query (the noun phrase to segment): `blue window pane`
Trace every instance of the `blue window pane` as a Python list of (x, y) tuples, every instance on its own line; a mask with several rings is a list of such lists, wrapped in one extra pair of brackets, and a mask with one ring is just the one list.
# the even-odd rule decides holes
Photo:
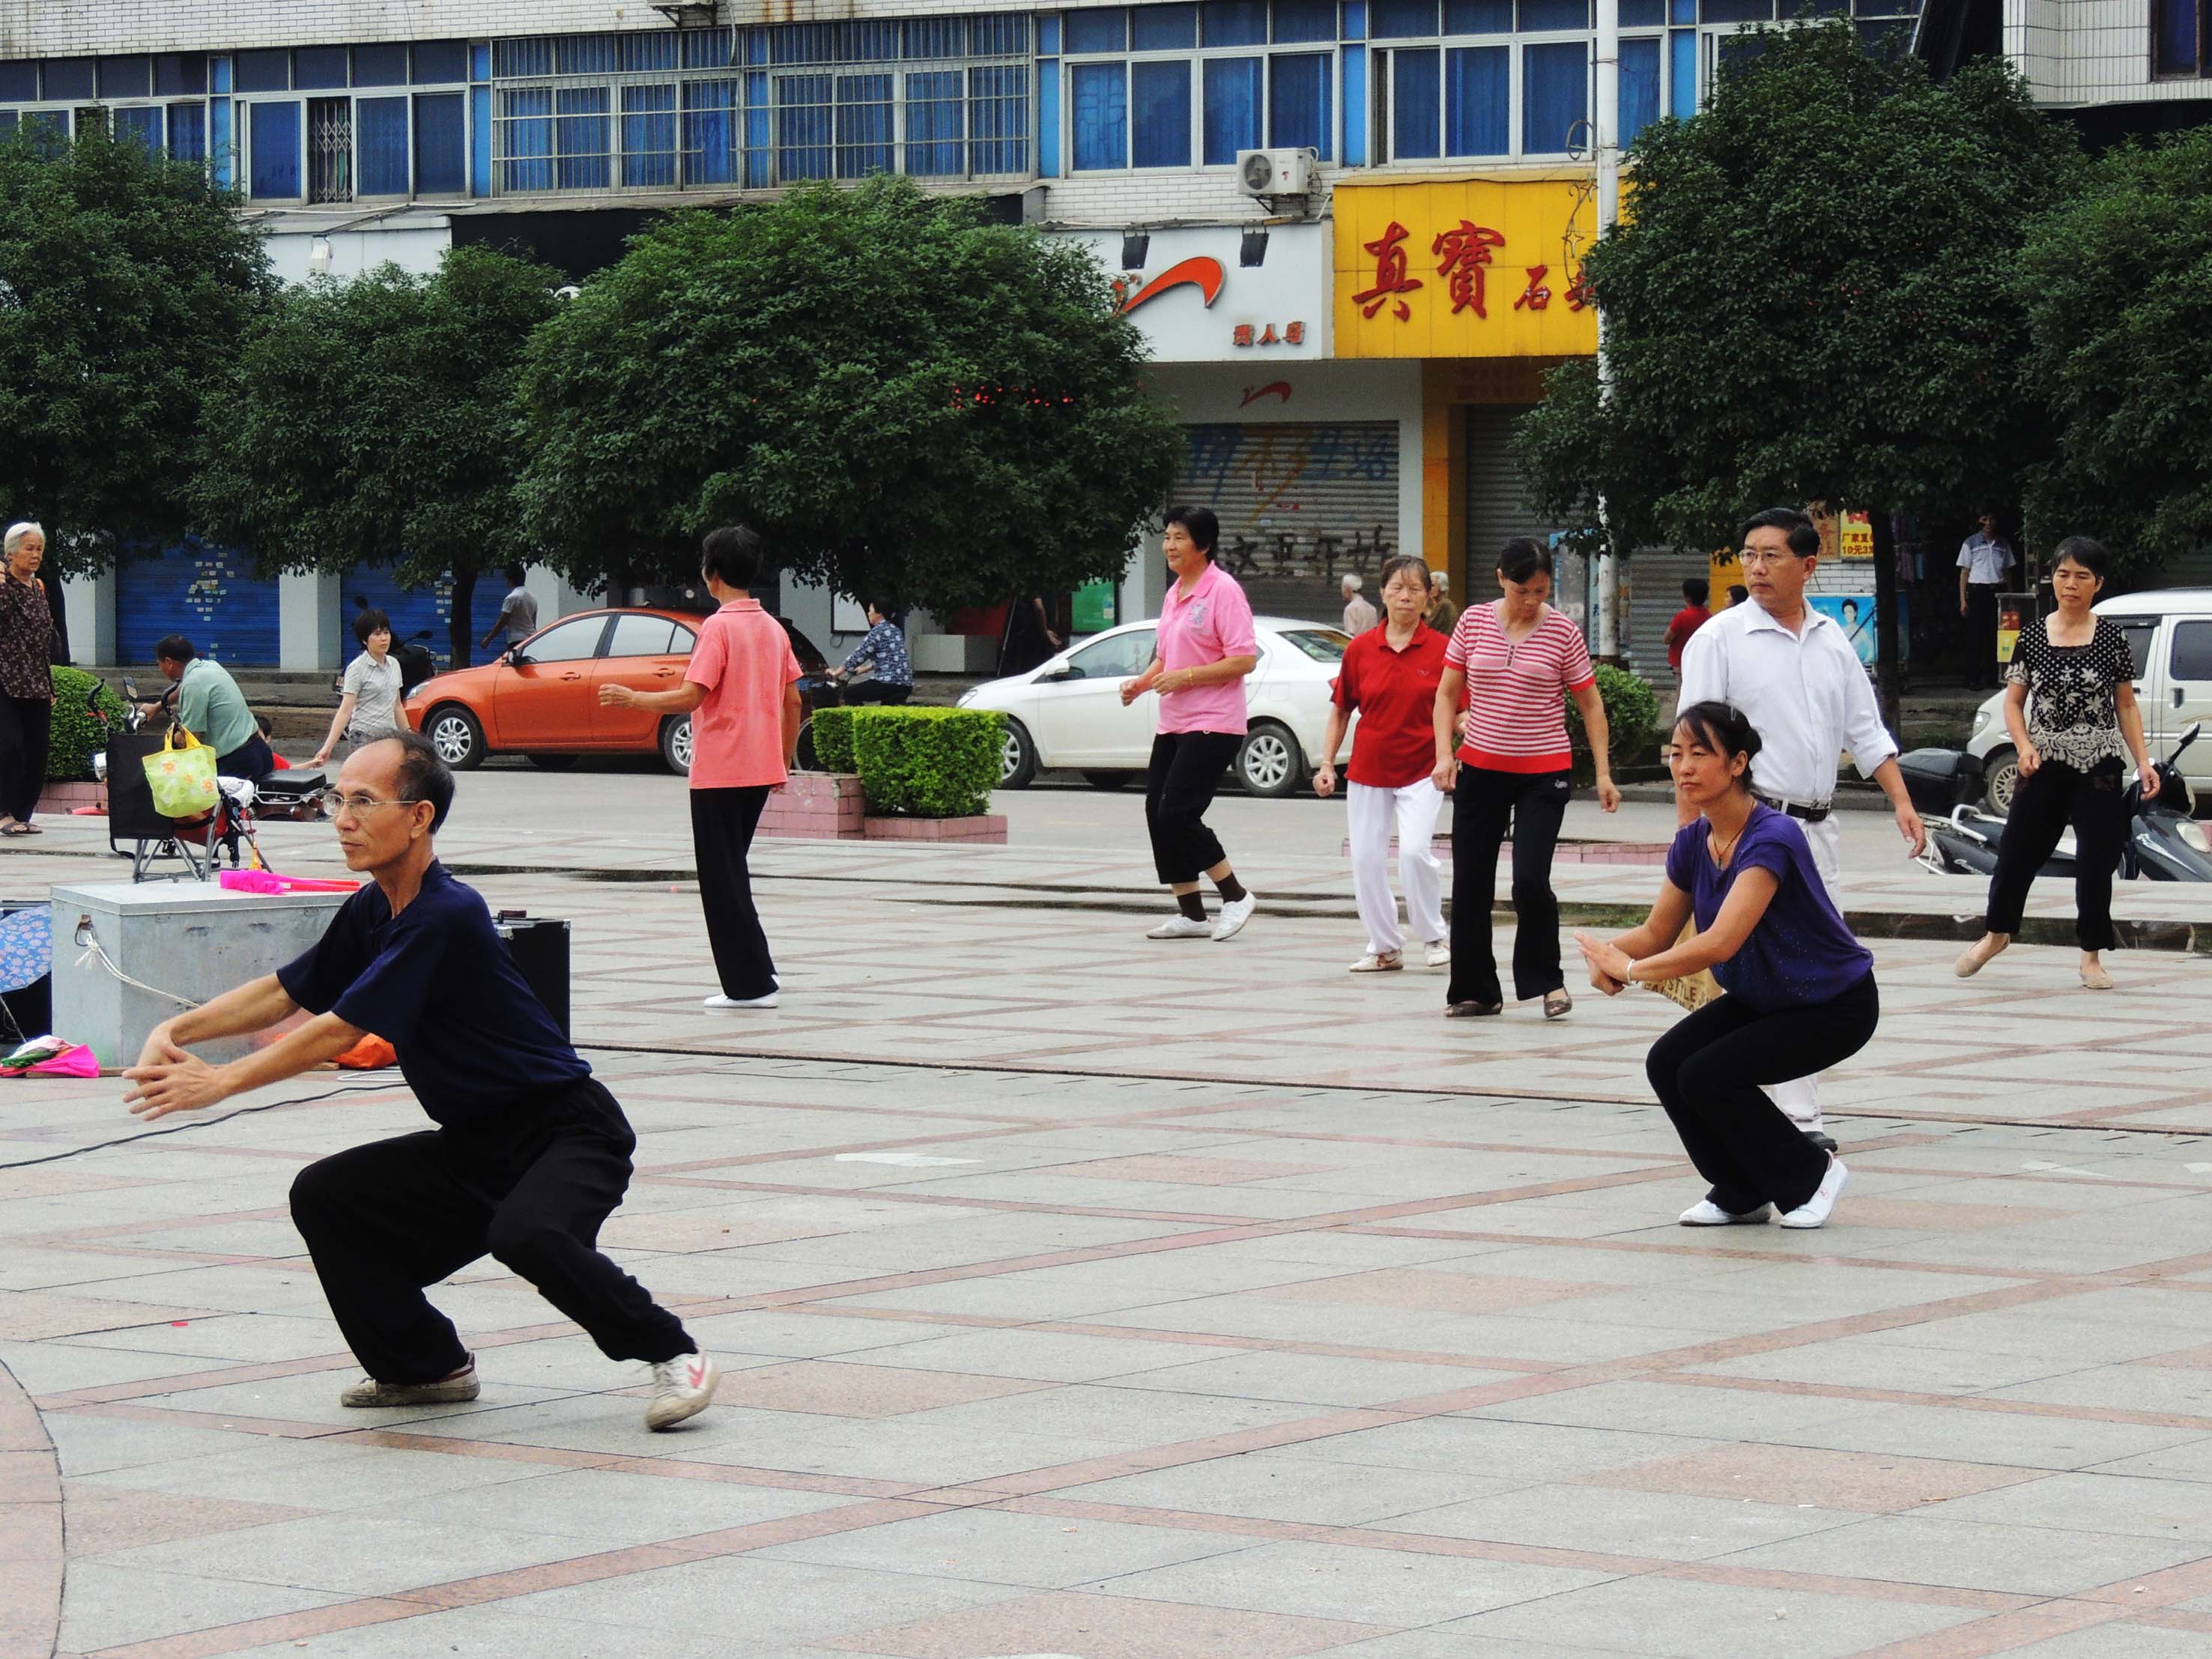
[(94, 94), (94, 65), (91, 58), (66, 59), (49, 59), (43, 64), (43, 96), (47, 101), (67, 99), (91, 99)]
[(15, 110), (0, 110), (0, 141), (14, 137), (17, 130), (18, 116)]
[(830, 76), (778, 76), (776, 79), (776, 166), (779, 182), (829, 179), (832, 174), (834, 161), (833, 87)]
[(354, 114), (361, 194), (367, 196), (406, 195), (410, 188), (409, 100), (402, 96), (358, 99)]
[(1589, 0), (1519, 0), (1518, 29), (1522, 32), (1580, 30), (1591, 27)]
[(1717, 72), (1725, 74), (1747, 67), (1765, 53), (1767, 41), (1763, 34), (1753, 31), (1719, 38), (1717, 43)]
[(248, 109), (250, 152), (249, 196), (254, 199), (298, 199), (301, 195), (301, 106), (295, 101), (273, 101), (252, 104)]
[(726, 68), (733, 62), (733, 33), (726, 29), (697, 29), (684, 31), (681, 36), (683, 67), (688, 68)]
[[(505, 40), (494, 43), (494, 76), (501, 79), (547, 76), (552, 72), (552, 44), (550, 38)], [(417, 53), (417, 81), (423, 78), (419, 72), (422, 60)]]
[(1257, 58), (1204, 59), (1203, 164), (1210, 166), (1234, 166), (1238, 151), (1259, 148), (1261, 143), (1261, 60)]
[(1057, 56), (1061, 49), (1061, 33), (1060, 18), (1055, 15), (1047, 15), (1038, 18), (1038, 52), (1046, 56)]
[(206, 108), (202, 103), (175, 103), (167, 106), (167, 151), (173, 160), (198, 163), (206, 160)]
[(151, 156), (159, 157), (163, 147), (162, 112), (159, 107), (143, 106), (114, 110), (112, 113), (113, 131), (117, 138), (134, 141)]
[(1454, 156), (1492, 156), (1510, 154), (1510, 49), (1509, 46), (1449, 49), (1445, 58), (1445, 154)]
[(1276, 147), (1315, 149), (1324, 161), (1334, 157), (1330, 74), (1333, 65), (1327, 54), (1280, 54), (1270, 58), (1269, 144)]
[(1372, 37), (1377, 39), (1432, 37), (1438, 33), (1438, 14), (1436, 0), (1373, 0), (1370, 16)]
[(1193, 48), (1196, 44), (1197, 7), (1194, 3), (1139, 6), (1132, 14), (1133, 43), (1137, 51), (1160, 51)]
[(1622, 40), (1620, 61), (1620, 143), (1626, 148), (1646, 125), (1659, 118), (1661, 101), (1661, 42), (1656, 38)]
[(154, 92), (156, 96), (192, 95), (204, 94), (207, 89), (206, 59), (203, 54), (162, 54), (154, 58)]
[(970, 52), (978, 57), (1019, 57), (1030, 54), (1029, 16), (1024, 13), (1005, 13), (975, 16), (971, 21)]
[(1527, 154), (1558, 154), (1568, 149), (1571, 130), (1589, 115), (1588, 46), (1583, 41), (1528, 46), (1523, 48), (1523, 152)]
[(556, 184), (562, 190), (599, 189), (608, 187), (611, 176), (610, 149), (609, 90), (604, 87), (556, 88), (555, 104)]
[(1444, 33), (1449, 35), (1508, 33), (1512, 33), (1514, 0), (1444, 0)]
[(1774, 16), (1773, 0), (1702, 0), (1701, 20), (1708, 24), (1772, 21)]
[(1202, 11), (1202, 33), (1204, 45), (1209, 47), (1264, 45), (1267, 40), (1267, 0), (1206, 0)]
[(908, 73), (905, 77), (907, 134), (905, 172), (917, 177), (958, 176), (962, 172), (964, 144), (964, 104), (962, 71), (953, 70)]
[(468, 45), (464, 41), (416, 42), (411, 48), (412, 79), (416, 84), (461, 83), (468, 79)]
[(39, 66), (35, 61), (0, 62), (0, 101), (33, 102), (38, 100), (40, 87)]
[(683, 88), (684, 181), (688, 185), (730, 185), (737, 180), (738, 87), (733, 80), (687, 82)]
[(1037, 173), (1043, 178), (1061, 177), (1060, 149), (1061, 141), (1061, 67), (1057, 59), (1041, 60), (1037, 66), (1038, 133)]
[(748, 188), (763, 188), (774, 183), (773, 152), (770, 140), (773, 129), (769, 94), (769, 76), (763, 71), (752, 71), (744, 75), (741, 120), (744, 185)]
[(1336, 39), (1337, 27), (1334, 0), (1274, 0), (1273, 38), (1276, 43), (1330, 42)]
[(21, 112), (21, 131), (32, 144), (36, 153), (49, 159), (58, 156), (68, 143), (70, 131), (68, 116), (64, 111), (40, 112), (26, 110)]
[(290, 54), (283, 50), (242, 52), (233, 55), (233, 70), (235, 91), (242, 93), (289, 90)]
[(98, 63), (98, 83), (101, 100), (143, 99), (149, 96), (151, 87), (151, 59), (144, 56), (103, 58)]
[(627, 187), (671, 188), (677, 183), (677, 88), (670, 84), (627, 87), (621, 88), (622, 181)]
[(229, 189), (236, 187), (238, 181), (236, 175), (239, 149), (234, 100), (225, 96), (212, 100), (209, 107), (210, 178), (218, 188)]
[(1073, 138), (1073, 167), (1077, 171), (1122, 169), (1127, 166), (1127, 136), (1126, 73), (1122, 64), (1078, 64), (1071, 70)]
[(1138, 167), (1186, 167), (1190, 164), (1191, 109), (1189, 61), (1140, 61), (1131, 65), (1133, 165)]
[(1657, 27), (1665, 22), (1665, 0), (1620, 0), (1620, 22), (1623, 27)]
[(966, 46), (965, 20), (958, 17), (914, 18), (902, 22), (900, 57), (911, 60), (944, 59), (963, 56)]
[(836, 88), (836, 101), (837, 177), (854, 179), (895, 170), (892, 94), (894, 77), (888, 74), (838, 76)]
[(1686, 119), (1697, 112), (1698, 105), (1698, 39), (1694, 30), (1673, 31), (1668, 39), (1669, 71), (1669, 113)]
[(1074, 10), (1065, 15), (1066, 49), (1070, 55), (1122, 52), (1127, 48), (1127, 13), (1120, 8)]
[(2197, 0), (2155, 0), (2154, 23), (2154, 70), (2161, 74), (2191, 73), (2197, 68), (2198, 56)]
[(1441, 154), (1440, 108), (1440, 53), (1435, 49), (1397, 51), (1393, 56), (1392, 118), (1392, 159), (1436, 158)]
[(1352, 166), (1364, 165), (1367, 159), (1367, 82), (1366, 47), (1360, 46), (1347, 46), (1341, 55), (1344, 95), (1344, 162)]
[(1341, 39), (1349, 41), (1363, 41), (1367, 39), (1367, 18), (1365, 0), (1343, 0), (1341, 13)]
[(554, 185), (552, 94), (550, 88), (528, 88), (503, 94), (504, 154), (507, 158), (503, 188), (509, 192), (550, 191)]
[(617, 64), (615, 38), (610, 35), (554, 36), (554, 72), (564, 75), (608, 73), (615, 70)]
[(1030, 149), (1029, 65), (1021, 64), (977, 67), (969, 71), (969, 96), (970, 172), (985, 175), (1026, 173), (1030, 167)]
[(418, 94), (414, 98), (415, 189), (422, 194), (462, 194), (467, 190), (464, 93)]
[(1698, 0), (1668, 0), (1668, 22), (1678, 25), (1694, 25), (1698, 20)]
[(343, 88), (348, 85), (348, 50), (342, 46), (301, 47), (294, 53), (293, 88), (302, 90)]
[(617, 37), (619, 70), (625, 73), (642, 73), (675, 70), (678, 65), (678, 36), (673, 33), (628, 33)]
[(848, 61), (864, 62), (896, 60), (900, 55), (901, 30), (896, 22), (879, 21), (847, 24), (842, 32), (844, 42), (838, 55)]
[(398, 86), (406, 84), (408, 71), (408, 49), (404, 44), (365, 45), (352, 48), (352, 84), (357, 88)]

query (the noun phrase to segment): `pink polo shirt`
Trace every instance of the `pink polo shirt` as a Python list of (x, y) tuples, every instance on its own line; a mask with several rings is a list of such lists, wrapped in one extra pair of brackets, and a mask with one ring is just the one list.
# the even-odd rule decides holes
[[(1187, 596), (1180, 593), (1180, 581), (1170, 584), (1158, 623), (1156, 653), (1167, 672), (1205, 666), (1233, 656), (1257, 656), (1252, 611), (1240, 585), (1217, 564), (1210, 564)], [(1157, 730), (1163, 734), (1193, 732), (1242, 734), (1248, 730), (1244, 685), (1243, 680), (1195, 686), (1160, 695)]]
[(782, 714), (786, 689), (802, 674), (782, 625), (755, 600), (745, 599), (728, 601), (704, 621), (684, 674), (686, 681), (704, 687), (707, 696), (691, 716), (695, 752), (689, 785), (695, 789), (777, 785), (787, 781), (782, 738)]

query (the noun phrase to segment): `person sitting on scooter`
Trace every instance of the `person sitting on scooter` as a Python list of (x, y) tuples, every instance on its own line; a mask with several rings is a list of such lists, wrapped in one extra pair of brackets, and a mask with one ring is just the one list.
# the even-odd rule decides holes
[[(216, 751), (217, 775), (258, 782), (275, 769), (275, 757), (235, 681), (220, 664), (198, 656), (194, 644), (183, 635), (170, 635), (155, 646), (155, 665), (165, 678), (175, 683), (175, 721)], [(159, 714), (161, 703), (147, 705), (148, 714)]]
[[(892, 618), (895, 605), (887, 598), (868, 601), (866, 615), (871, 629), (840, 667), (827, 671), (830, 678), (846, 683), (843, 701), (849, 705), (874, 703), (903, 704), (913, 691), (913, 672), (904, 635)], [(856, 670), (866, 667), (872, 671), (866, 680), (851, 680)]]
[(381, 609), (364, 608), (356, 614), (353, 627), (365, 650), (347, 666), (342, 684), (342, 698), (327, 735), (311, 763), (314, 767), (325, 767), (342, 736), (349, 738), (356, 748), (392, 736), (407, 726), (400, 708), (404, 690), (404, 671), (392, 652), (393, 633), (388, 617)]
[(2132, 683), (2137, 670), (2120, 626), (2091, 611), (2111, 562), (2106, 549), (2091, 538), (2074, 535), (2058, 543), (2051, 580), (2058, 609), (2021, 629), (2008, 672), (2004, 715), (2014, 745), (2020, 781), (2001, 837), (1982, 938), (1959, 957), (1954, 969), (1961, 979), (1973, 975), (2008, 946), (2019, 929), (2029, 887), (2070, 822), (2075, 834), (2076, 931), (2081, 983), (2093, 990), (2111, 989), (2113, 982), (2099, 956), (2118, 944), (2111, 917), (2111, 885), (2124, 848), (2129, 812), (2122, 782), (2124, 761), (2132, 755), (2145, 798), (2160, 787)]

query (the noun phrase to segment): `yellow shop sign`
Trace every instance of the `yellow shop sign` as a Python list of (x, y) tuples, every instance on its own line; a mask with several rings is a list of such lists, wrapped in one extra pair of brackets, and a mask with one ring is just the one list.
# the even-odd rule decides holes
[(1589, 356), (1596, 349), (1595, 307), (1583, 276), (1579, 259), (1595, 240), (1595, 206), (1582, 175), (1521, 176), (1401, 183), (1340, 181), (1333, 195), (1334, 350), (1338, 357), (1455, 358)]

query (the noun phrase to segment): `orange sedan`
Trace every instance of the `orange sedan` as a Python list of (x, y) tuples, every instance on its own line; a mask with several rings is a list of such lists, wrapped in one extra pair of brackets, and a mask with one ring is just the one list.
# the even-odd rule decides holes
[[(667, 690), (681, 682), (702, 617), (655, 607), (584, 611), (561, 617), (490, 664), (434, 676), (409, 691), (404, 707), (410, 724), (430, 740), (449, 767), (471, 769), (493, 754), (521, 752), (542, 765), (566, 764), (584, 754), (658, 753), (672, 771), (688, 774), (693, 756), (690, 716), (662, 718), (635, 708), (599, 706), (598, 690), (602, 684), (619, 684), (643, 690)], [(787, 622), (794, 652), (810, 677), (823, 668), (821, 654)]]

